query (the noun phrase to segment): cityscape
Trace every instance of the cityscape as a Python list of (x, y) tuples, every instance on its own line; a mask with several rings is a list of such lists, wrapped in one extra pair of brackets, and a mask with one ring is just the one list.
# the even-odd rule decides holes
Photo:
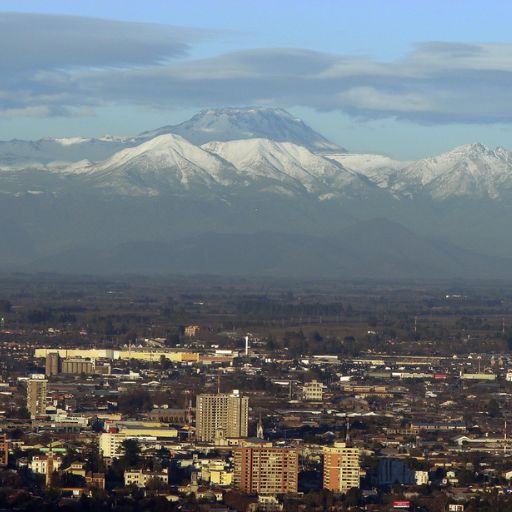
[(512, 512), (512, 75), (511, 2), (500, 1), (240, 0), (0, 0), (0, 512)]
[(486, 510), (498, 503), (506, 510), (512, 477), (512, 443), (509, 412), (512, 399), (512, 291), (464, 283), (421, 286), (314, 281), (310, 283), (207, 279), (115, 280), (20, 276), (2, 279), (2, 299), (0, 423), (2, 430), (0, 503), (6, 508), (98, 507), (121, 510)]

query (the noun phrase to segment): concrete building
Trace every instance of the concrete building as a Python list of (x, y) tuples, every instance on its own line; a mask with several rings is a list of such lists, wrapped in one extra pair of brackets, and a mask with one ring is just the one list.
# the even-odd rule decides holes
[(45, 368), (45, 375), (48, 377), (60, 374), (61, 365), (61, 361), (60, 356), (58, 352), (51, 352), (46, 355)]
[(62, 362), (62, 374), (70, 374), (79, 375), (83, 374), (90, 375), (95, 373), (94, 368), (94, 364), (91, 360), (80, 358), (75, 358), (71, 359), (64, 359)]
[(226, 486), (231, 486), (233, 481), (233, 472), (228, 468), (228, 464), (224, 460), (207, 459), (201, 462), (201, 466), (200, 477), (203, 482), (208, 482), (213, 485)]
[(360, 482), (360, 456), (358, 448), (349, 447), (343, 442), (337, 442), (331, 447), (324, 447), (323, 452), (324, 465), (323, 472), (323, 487), (333, 492), (341, 493), (345, 493), (352, 488), (359, 488)]
[(32, 418), (45, 414), (46, 410), (47, 390), (47, 380), (42, 378), (32, 378), (27, 381), (27, 408)]
[(143, 488), (147, 487), (148, 483), (152, 480), (158, 480), (164, 484), (168, 484), (169, 479), (168, 470), (164, 469), (161, 471), (149, 471), (141, 469), (133, 469), (124, 471), (124, 482), (125, 486), (135, 485), (136, 487)]
[(196, 405), (196, 440), (204, 442), (211, 442), (217, 437), (222, 436), (226, 438), (236, 438), (247, 437), (248, 433), (248, 397), (241, 397), (237, 390), (231, 394), (202, 394), (197, 396)]
[(189, 325), (185, 327), (184, 332), (185, 336), (189, 337), (193, 337), (197, 336), (200, 330), (200, 327), (197, 325)]
[(417, 470), (416, 472), (415, 470), (415, 481), (416, 485), (427, 485), (430, 483), (429, 479), (429, 475), (428, 471), (421, 471)]
[(118, 458), (123, 454), (122, 445), (123, 441), (128, 438), (123, 434), (117, 433), (101, 433), (99, 437), (99, 451), (102, 457), (110, 459), (114, 458)]
[(52, 453), (48, 453), (47, 455), (34, 456), (30, 464), (30, 469), (35, 473), (45, 475), (45, 482), (46, 486), (50, 486), (52, 480), (53, 472), (58, 470), (62, 464), (62, 458), (59, 456)]
[(5, 466), (8, 464), (9, 454), (9, 447), (7, 439), (5, 434), (1, 434), (3, 435), (0, 435), (0, 466)]
[(102, 349), (94, 348), (76, 348), (70, 349), (60, 348), (56, 349), (44, 348), (36, 348), (34, 351), (34, 358), (46, 358), (48, 353), (57, 352), (61, 358), (107, 359), (112, 360), (126, 360), (135, 359), (137, 360), (159, 362), (162, 357), (173, 362), (196, 363), (200, 362), (200, 356), (198, 352), (191, 352), (164, 350), (143, 350), (139, 349), (123, 350)]
[(376, 482), (377, 486), (391, 486), (396, 484), (403, 485), (413, 485), (416, 483), (415, 472), (409, 468), (404, 461), (388, 458), (390, 459), (380, 459), (377, 470), (377, 480)]
[(303, 385), (303, 399), (307, 401), (323, 401), (323, 389), (324, 387), (322, 383), (316, 380), (311, 380), (313, 381), (308, 382)]
[(296, 493), (298, 485), (298, 449), (294, 448), (262, 447), (240, 447), (233, 450), (234, 463), (234, 486), (243, 492), (271, 495), (290, 493)]

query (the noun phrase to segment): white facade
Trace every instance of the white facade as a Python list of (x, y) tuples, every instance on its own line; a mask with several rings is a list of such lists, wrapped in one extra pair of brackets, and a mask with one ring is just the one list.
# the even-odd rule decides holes
[(136, 486), (142, 488), (146, 487), (149, 481), (155, 479), (160, 480), (163, 484), (168, 484), (168, 470), (164, 468), (161, 472), (156, 472), (148, 471), (140, 469), (130, 470), (125, 471), (124, 476), (124, 482), (125, 486), (135, 485)]
[(122, 442), (128, 438), (124, 434), (116, 433), (101, 433), (99, 437), (99, 451), (102, 456), (106, 458), (119, 458), (122, 454)]
[(428, 485), (429, 483), (429, 475), (428, 471), (415, 471), (415, 477), (416, 485)]
[(47, 475), (50, 468), (52, 472), (59, 469), (62, 463), (62, 459), (58, 456), (34, 456), (29, 466), (34, 473)]

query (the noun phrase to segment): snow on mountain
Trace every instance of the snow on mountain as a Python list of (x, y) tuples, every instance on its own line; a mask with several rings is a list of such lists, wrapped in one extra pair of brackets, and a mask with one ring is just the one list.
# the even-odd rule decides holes
[(204, 144), (201, 148), (218, 155), (230, 162), (249, 180), (260, 185), (264, 185), (267, 189), (277, 184), (291, 187), (295, 190), (319, 194), (339, 191), (346, 187), (361, 185), (361, 177), (355, 173), (344, 169), (342, 165), (311, 152), (305, 147), (287, 142), (278, 142), (266, 139), (258, 138), (246, 140), (240, 140), (225, 142), (215, 142)]
[(125, 195), (158, 195), (162, 192), (171, 190), (175, 192), (208, 190), (216, 187), (234, 185), (239, 181), (238, 174), (231, 164), (176, 135), (166, 134), (154, 138), (135, 147), (122, 150), (105, 161), (80, 170), (80, 174), (92, 185), (106, 188), (115, 193)]
[(149, 138), (166, 133), (179, 134), (191, 142), (199, 145), (214, 141), (224, 141), (259, 138), (271, 139), (277, 142), (291, 142), (317, 152), (334, 151), (342, 152), (346, 150), (335, 145), (309, 127), (300, 119), (293, 116), (283, 109), (254, 107), (252, 108), (234, 108), (212, 109), (203, 110), (189, 120), (175, 126), (165, 126), (156, 130), (142, 133), (140, 137)]
[(396, 171), (390, 178), (389, 187), (392, 191), (403, 195), (414, 196), (418, 194), (426, 194), (437, 200), (442, 200), (457, 197), (466, 197), (478, 199), (502, 199), (506, 197), (512, 197), (512, 154), (504, 149), (499, 147), (493, 150), (481, 144), (467, 144), (436, 156), (418, 160)]
[(341, 153), (330, 153), (325, 155), (326, 158), (333, 160), (341, 164), (347, 169), (365, 176), (381, 188), (388, 188), (389, 184), (389, 178), (395, 174), (398, 170), (402, 169), (412, 162), (406, 161), (399, 161), (385, 155), (373, 154)]
[(429, 196), (435, 200), (444, 200), (461, 197), (497, 200), (512, 196), (512, 153), (500, 147), (493, 150), (479, 143), (460, 146), (442, 154), (414, 161), (398, 161), (382, 155), (348, 154), (328, 154), (327, 157), (340, 163), (349, 169), (364, 175), (381, 188), (389, 190), (396, 197), (404, 196), (408, 197)]
[(42, 167), (51, 162), (65, 162), (70, 163), (82, 160), (100, 161), (109, 157), (120, 150), (138, 143), (138, 139), (106, 136), (99, 138), (71, 137), (67, 138), (47, 138), (34, 141), (18, 140), (0, 141), (0, 167), (6, 168), (19, 169)]

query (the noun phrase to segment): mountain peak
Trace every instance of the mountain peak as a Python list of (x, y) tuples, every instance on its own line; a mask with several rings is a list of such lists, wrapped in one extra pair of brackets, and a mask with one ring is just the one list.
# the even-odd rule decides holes
[(456, 147), (444, 154), (452, 154), (472, 156), (492, 154), (493, 152), (491, 149), (485, 145), (480, 143), (471, 143)]
[(216, 109), (204, 109), (190, 119), (178, 125), (166, 126), (150, 132), (144, 132), (141, 137), (148, 138), (167, 133), (179, 134), (192, 143), (200, 145), (208, 142), (260, 138), (269, 139), (279, 142), (289, 142), (304, 146), (313, 151), (317, 152), (338, 151), (344, 152), (345, 150), (332, 143), (308, 126), (300, 119), (295, 117), (282, 108), (260, 107), (229, 107)]

